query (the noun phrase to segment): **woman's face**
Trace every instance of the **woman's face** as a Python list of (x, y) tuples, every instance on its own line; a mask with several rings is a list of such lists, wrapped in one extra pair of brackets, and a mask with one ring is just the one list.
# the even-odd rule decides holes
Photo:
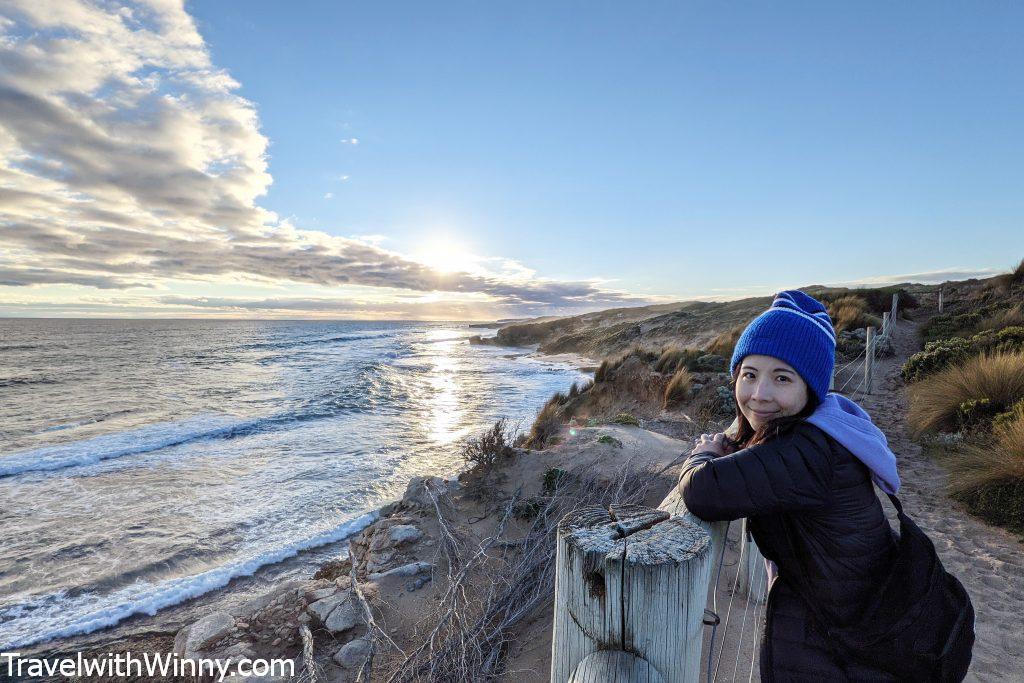
[(799, 413), (808, 401), (808, 388), (805, 382), (791, 366), (783, 361), (774, 357), (763, 355), (747, 355), (741, 362), (736, 382), (736, 401), (742, 413), (755, 430), (770, 420)]

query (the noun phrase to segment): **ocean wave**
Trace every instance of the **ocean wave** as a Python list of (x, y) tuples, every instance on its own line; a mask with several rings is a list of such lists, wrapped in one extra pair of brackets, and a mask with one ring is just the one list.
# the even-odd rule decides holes
[(132, 615), (142, 613), (153, 615), (160, 610), (199, 596), (228, 584), (233, 578), (252, 575), (261, 567), (282, 561), (308, 549), (343, 540), (365, 528), (379, 517), (379, 511), (372, 511), (333, 527), (307, 536), (296, 541), (267, 549), (195, 575), (165, 580), (157, 583), (137, 582), (107, 595), (83, 594), (70, 597), (63, 591), (0, 609), (0, 650), (10, 650), (58, 638), (88, 633), (111, 626)]
[(109, 459), (144, 453), (201, 439), (228, 436), (252, 428), (259, 420), (240, 421), (236, 418), (222, 415), (206, 415), (179, 422), (157, 423), (136, 429), (98, 436), (88, 439), (16, 452), (0, 457), (0, 478), (26, 472), (47, 471), (92, 464)]
[(326, 338), (289, 340), (278, 342), (263, 342), (245, 345), (238, 347), (241, 350), (273, 350), (316, 345), (321, 345), (378, 339), (389, 336), (393, 336), (392, 333), (377, 333), (379, 334), (359, 335), (344, 335)]
[(174, 446), (205, 440), (238, 438), (275, 430), (311, 421), (332, 418), (344, 414), (366, 411), (382, 400), (380, 391), (364, 386), (367, 381), (364, 377), (358, 386), (338, 385), (304, 402), (293, 410), (273, 415), (247, 419), (218, 414), (202, 415), (178, 422), (164, 422), (81, 440), (0, 455), (0, 478), (30, 472), (51, 471), (94, 464), (106, 460), (147, 453)]
[(0, 388), (15, 387), (20, 387), (43, 384), (59, 384), (60, 380), (44, 376), (40, 377), (33, 377), (17, 377), (0, 379)]

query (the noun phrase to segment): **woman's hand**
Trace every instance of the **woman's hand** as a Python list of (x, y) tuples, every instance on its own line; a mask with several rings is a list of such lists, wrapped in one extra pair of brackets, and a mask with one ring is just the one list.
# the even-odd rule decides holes
[(703, 452), (709, 452), (714, 453), (718, 456), (727, 455), (731, 450), (726, 441), (724, 433), (717, 433), (713, 434), (702, 434), (699, 438), (694, 440), (695, 446), (690, 455)]

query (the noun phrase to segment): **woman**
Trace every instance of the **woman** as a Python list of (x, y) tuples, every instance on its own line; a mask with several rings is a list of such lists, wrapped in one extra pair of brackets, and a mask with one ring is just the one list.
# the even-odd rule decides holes
[[(702, 435), (684, 465), (679, 484), (683, 501), (692, 513), (709, 522), (747, 517), (750, 532), (767, 561), (770, 585), (760, 652), (760, 672), (763, 681), (892, 681), (893, 676), (859, 662), (823, 632), (828, 626), (854, 623), (870, 593), (877, 588), (896, 552), (895, 538), (871, 482), (894, 494), (900, 486), (895, 460), (883, 434), (854, 402), (828, 391), (834, 367), (835, 333), (824, 305), (799, 290), (780, 291), (770, 308), (751, 322), (738, 340), (731, 362), (739, 429), (735, 441), (722, 434)], [(831, 623), (819, 624), (807, 604), (816, 605)]]

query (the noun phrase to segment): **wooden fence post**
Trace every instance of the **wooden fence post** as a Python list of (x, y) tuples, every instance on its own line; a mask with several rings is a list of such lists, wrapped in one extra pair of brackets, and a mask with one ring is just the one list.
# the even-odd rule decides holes
[(875, 340), (874, 335), (875, 328), (871, 326), (866, 327), (865, 370), (865, 394), (871, 394), (872, 390), (873, 373), (874, 349)]
[(569, 514), (558, 524), (551, 679), (553, 683), (589, 680), (615, 680), (614, 672), (627, 668), (622, 657), (590, 658), (600, 650), (627, 652), (645, 661), (664, 681), (683, 683), (697, 682), (700, 672), (704, 608), (706, 604), (712, 561), (711, 538), (701, 527), (663, 510), (632, 505), (585, 508)]
[(889, 333), (892, 320), (888, 311), (883, 312), (882, 330), (881, 335), (886, 337)]
[(943, 310), (943, 289), (940, 285), (938, 296), (938, 313), (942, 314)]
[(891, 313), (890, 318), (895, 322), (897, 317), (898, 309), (898, 300), (899, 296), (898, 292), (892, 295), (892, 302)]

